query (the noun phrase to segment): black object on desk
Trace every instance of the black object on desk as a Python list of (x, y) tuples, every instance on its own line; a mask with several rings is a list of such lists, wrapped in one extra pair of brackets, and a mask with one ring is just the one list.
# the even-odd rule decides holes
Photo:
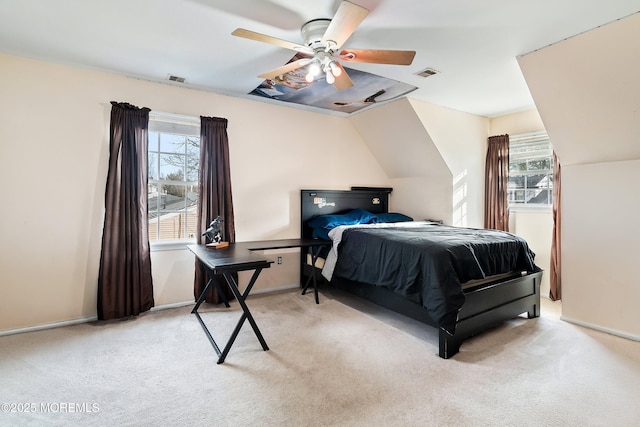
[[(272, 261), (251, 252), (243, 245), (231, 244), (227, 247), (220, 249), (207, 249), (205, 245), (198, 244), (196, 245), (188, 245), (188, 249), (192, 251), (205, 267), (209, 279), (203, 291), (199, 297), (192, 311), (196, 316), (218, 356), (218, 364), (223, 363), (245, 320), (248, 320), (264, 351), (269, 349), (245, 302), (245, 300), (263, 268), (269, 268)], [(211, 286), (216, 286), (220, 294), (224, 295), (214, 275), (222, 275), (227, 283), (242, 309), (243, 313), (223, 350), (221, 351), (198, 312), (198, 308), (204, 301)], [(240, 293), (238, 286), (232, 274), (249, 270), (255, 270), (244, 292)], [(229, 307), (228, 301), (224, 300), (225, 305)]]

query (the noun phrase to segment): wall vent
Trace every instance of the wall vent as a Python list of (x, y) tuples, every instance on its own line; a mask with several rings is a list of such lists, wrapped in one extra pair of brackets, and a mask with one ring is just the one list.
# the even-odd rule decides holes
[(416, 73), (418, 76), (425, 77), (429, 77), (439, 73), (438, 71), (432, 68), (428, 68)]
[(168, 80), (180, 83), (185, 83), (185, 79), (184, 77), (180, 77), (173, 75), (168, 75)]

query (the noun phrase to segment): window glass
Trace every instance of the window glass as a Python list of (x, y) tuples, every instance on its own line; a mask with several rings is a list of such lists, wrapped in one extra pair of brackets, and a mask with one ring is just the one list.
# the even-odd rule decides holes
[(526, 171), (527, 169), (527, 161), (525, 160), (513, 160), (515, 161), (510, 161), (509, 168), (510, 172), (519, 172)]
[(149, 169), (148, 192), (148, 219), (149, 239), (151, 244), (164, 241), (194, 241), (197, 217), (198, 181), (199, 157), (200, 153), (199, 122), (198, 118), (186, 118), (163, 114), (155, 117), (152, 111), (150, 115), (148, 138), (148, 163)]
[(515, 135), (510, 137), (510, 151), (508, 197), (509, 207), (526, 206), (551, 206), (553, 191), (553, 153), (551, 144), (546, 133), (533, 133), (535, 134)]
[(185, 154), (185, 141), (186, 137), (181, 135), (170, 134), (164, 133), (160, 133), (160, 151), (164, 153), (178, 153)]

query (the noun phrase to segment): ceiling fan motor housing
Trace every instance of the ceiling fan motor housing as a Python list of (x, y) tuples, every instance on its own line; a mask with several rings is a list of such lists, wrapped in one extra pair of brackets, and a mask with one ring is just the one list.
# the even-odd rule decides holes
[(319, 50), (324, 51), (329, 51), (328, 47), (321, 41), (332, 19), (314, 19), (304, 24), (301, 28), (301, 34), (304, 41), (304, 44), (312, 49), (316, 52)]

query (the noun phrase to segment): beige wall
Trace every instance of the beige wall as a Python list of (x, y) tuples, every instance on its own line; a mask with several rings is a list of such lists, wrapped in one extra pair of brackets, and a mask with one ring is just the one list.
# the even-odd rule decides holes
[(606, 162), (587, 165), (571, 165), (563, 169), (563, 225), (562, 236), (563, 318), (640, 340), (640, 317), (638, 307), (640, 296), (640, 271), (637, 267), (639, 258), (640, 226), (637, 219), (640, 208), (640, 193), (636, 187), (640, 179), (640, 160)]
[(535, 264), (544, 270), (541, 282), (541, 288), (540, 292), (543, 297), (548, 297), (550, 289), (549, 273), (550, 269), (551, 242), (553, 227), (553, 218), (550, 209), (540, 210), (510, 210), (509, 223), (509, 231), (525, 239), (535, 254)]
[(524, 111), (492, 118), (490, 121), (490, 136), (507, 134), (514, 135), (523, 134), (545, 130), (541, 117), (536, 109), (530, 109)]
[[(109, 101), (123, 101), (161, 111), (194, 116), (207, 115), (228, 118), (237, 239), (244, 240), (295, 237), (299, 235), (299, 189), (313, 187), (346, 189), (353, 185), (390, 185), (387, 176), (351, 124), (341, 118), (142, 81), (98, 72), (0, 55), (0, 114), (3, 118), (0, 134), (0, 179), (5, 183), (0, 221), (2, 240), (0, 248), (0, 331), (94, 316), (96, 312), (97, 279), (104, 207), (104, 189), (108, 159)], [(185, 250), (152, 253), (156, 305), (192, 300), (193, 257)], [(266, 273), (257, 287), (279, 287), (297, 284), (297, 274), (290, 271), (289, 261), (297, 263), (297, 256), (285, 253), (285, 263)], [(273, 278), (279, 271), (286, 273), (284, 278)]]
[[(411, 100), (411, 104), (426, 129), (451, 172), (452, 198), (452, 216), (448, 223), (457, 226), (482, 228), (484, 224), (484, 197), (485, 163), (489, 125), (489, 119), (415, 100)], [(435, 219), (443, 219), (447, 218), (431, 218)]]
[(638, 113), (640, 109), (640, 36), (640, 14), (636, 14), (519, 58), (519, 63), (555, 149), (562, 165), (562, 294), (563, 318), (584, 325), (640, 340), (640, 312), (634, 304), (640, 293), (640, 279), (635, 260), (639, 256), (640, 223), (636, 219), (640, 204), (640, 195), (636, 184), (640, 175), (640, 122)]
[[(216, 116), (228, 118), (237, 241), (294, 237), (299, 235), (299, 190), (303, 188), (347, 189), (351, 186), (393, 186), (392, 209), (420, 217), (451, 217), (455, 174), (466, 170), (471, 183), (480, 182), (483, 169), (475, 155), (485, 150), (487, 119), (421, 103), (403, 101), (403, 108), (418, 105), (410, 111), (417, 126), (408, 134), (401, 128), (393, 130), (408, 152), (424, 151), (423, 141), (430, 141), (430, 156), (410, 167), (411, 155), (400, 156), (394, 165), (376, 157), (375, 140), (365, 133), (366, 143), (353, 121), (343, 118), (118, 76), (99, 72), (9, 56), (0, 54), (0, 113), (4, 118), (0, 133), (0, 179), (7, 183), (4, 195), (8, 209), (1, 210), (0, 279), (0, 332), (95, 317), (98, 270), (104, 208), (104, 193), (108, 160), (110, 101), (122, 101), (164, 112), (194, 116)], [(152, 251), (155, 302), (157, 307), (192, 301), (193, 256), (186, 250)], [(298, 250), (269, 251), (269, 257), (283, 256), (283, 264), (264, 271), (254, 289), (260, 291), (298, 286)], [(474, 226), (482, 215), (482, 205), (474, 187), (464, 191), (467, 223)], [(363, 115), (355, 122), (375, 119), (375, 115)], [(455, 160), (456, 153), (477, 153)]]
[[(489, 119), (405, 98), (356, 115), (349, 119), (107, 74), (99, 72), (8, 56), (0, 54), (0, 114), (6, 118), (0, 130), (0, 179), (18, 184), (6, 187), (7, 206), (17, 207), (1, 211), (0, 225), (3, 238), (0, 247), (0, 332), (95, 317), (97, 285), (108, 157), (110, 101), (122, 101), (164, 112), (193, 116), (216, 116), (228, 118), (237, 241), (294, 237), (299, 235), (299, 189), (347, 189), (352, 186), (393, 186), (391, 209), (419, 218), (440, 219), (455, 225), (481, 227), (483, 222), (484, 166)], [(152, 252), (155, 304), (162, 306), (192, 302), (193, 255), (186, 249)], [(257, 292), (298, 286), (298, 250), (267, 251), (270, 257), (282, 256), (284, 262), (264, 271), (253, 290)]]

